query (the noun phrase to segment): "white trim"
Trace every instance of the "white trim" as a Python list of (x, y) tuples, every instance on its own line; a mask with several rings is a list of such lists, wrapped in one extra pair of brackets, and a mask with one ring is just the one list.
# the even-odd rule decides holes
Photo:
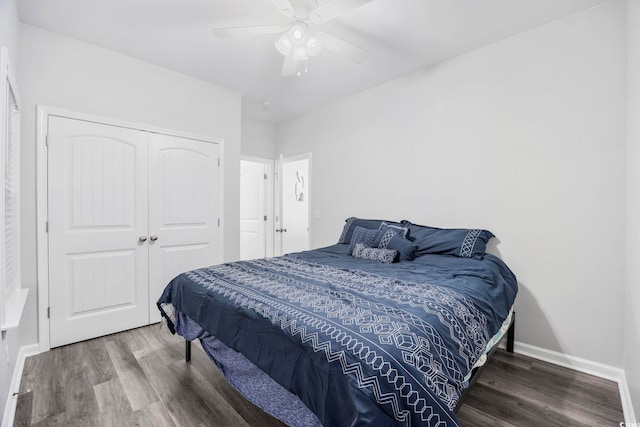
[(219, 229), (219, 243), (220, 251), (218, 263), (226, 261), (224, 248), (225, 246), (225, 221), (224, 216), (225, 208), (224, 199), (225, 183), (224, 179), (225, 175), (225, 147), (223, 139), (217, 139), (218, 143), (218, 153), (220, 164), (218, 171), (218, 181), (219, 189), (218, 194), (219, 200), (218, 200), (220, 224)]
[(3, 307), (5, 311), (4, 316), (4, 321), (0, 327), (3, 332), (12, 329), (18, 328), (20, 321), (26, 302), (29, 290), (28, 288), (20, 288), (13, 291), (5, 301), (5, 306)]
[(621, 398), (624, 415), (626, 424), (630, 424), (639, 423), (634, 413), (633, 404), (625, 374), (623, 377), (619, 382), (618, 381)]
[(616, 382), (618, 385), (621, 398), (625, 421), (625, 423), (635, 423), (635, 417), (625, 373), (623, 369), (577, 357), (516, 341), (514, 344), (514, 352), (553, 364)]
[(48, 248), (48, 236), (46, 230), (46, 223), (48, 219), (48, 169), (46, 139), (49, 113), (46, 108), (38, 106), (36, 120), (36, 187), (37, 247), (37, 290), (38, 312), (38, 327), (39, 347), (40, 353), (50, 350), (49, 329), (49, 320), (47, 316), (47, 310), (49, 306)]
[(38, 344), (30, 344), (32, 345), (23, 346), (19, 349), (12, 377), (12, 379), (8, 394), (6, 398), (6, 402), (2, 424), (3, 427), (8, 427), (13, 426), (17, 402), (17, 398), (12, 394), (19, 391), (21, 378), (24, 368), (25, 360), (27, 357), (39, 354), (38, 348)]
[(143, 131), (146, 132), (157, 133), (214, 143), (222, 144), (224, 140), (220, 138), (212, 137), (204, 135), (174, 130), (155, 126), (106, 117), (76, 112), (69, 110), (46, 106), (38, 104), (37, 109), (45, 112), (47, 116), (54, 116), (86, 121)]
[(219, 240), (220, 255), (219, 262), (225, 260), (224, 247), (224, 172), (225, 168), (224, 155), (224, 139), (168, 129), (116, 119), (86, 114), (47, 106), (37, 105), (36, 130), (36, 187), (37, 196), (36, 203), (37, 225), (37, 269), (38, 281), (37, 286), (39, 351), (44, 352), (50, 350), (49, 328), (50, 324), (47, 312), (49, 305), (49, 292), (48, 235), (46, 231), (46, 223), (48, 219), (48, 171), (46, 138), (48, 130), (48, 120), (50, 116), (54, 116), (86, 121), (178, 137), (218, 144), (219, 149), (218, 153), (220, 161), (219, 174), (219, 215), (220, 219)]

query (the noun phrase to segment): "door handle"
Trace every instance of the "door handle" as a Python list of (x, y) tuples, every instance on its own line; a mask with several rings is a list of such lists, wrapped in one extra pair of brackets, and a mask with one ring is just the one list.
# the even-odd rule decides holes
[(159, 237), (156, 235), (151, 235), (150, 238), (151, 241), (153, 242), (157, 241)]
[(147, 240), (147, 236), (146, 235), (143, 235), (139, 236), (139, 242), (143, 243), (144, 242)]
[(285, 228), (279, 228), (281, 229), (277, 229), (274, 231), (279, 232), (287, 232), (287, 229)]

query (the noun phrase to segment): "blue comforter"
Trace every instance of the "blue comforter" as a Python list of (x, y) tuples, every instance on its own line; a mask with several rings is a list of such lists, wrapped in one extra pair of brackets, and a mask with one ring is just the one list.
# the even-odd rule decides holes
[(488, 340), (498, 331), (513, 304), (517, 290), (516, 277), (499, 258), (487, 254), (482, 260), (439, 255), (424, 255), (411, 262), (383, 264), (355, 259), (347, 255), (347, 245), (336, 245), (325, 248), (267, 259), (229, 263), (183, 273), (170, 282), (157, 304), (170, 303), (228, 346), (246, 356), (249, 360), (298, 397), (327, 426), (458, 426), (453, 409), (467, 385), (464, 378), (485, 349)]

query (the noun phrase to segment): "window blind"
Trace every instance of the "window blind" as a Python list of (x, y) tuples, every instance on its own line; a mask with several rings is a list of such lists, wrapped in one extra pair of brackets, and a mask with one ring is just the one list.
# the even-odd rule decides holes
[(20, 271), (19, 258), (20, 254), (19, 219), (19, 143), (20, 117), (15, 96), (9, 86), (7, 95), (6, 106), (7, 117), (6, 130), (4, 196), (4, 223), (5, 285), (5, 295), (9, 295), (20, 286)]
[(9, 63), (8, 50), (4, 47), (0, 47), (0, 174), (4, 179), (4, 184), (0, 186), (0, 259), (0, 280), (4, 281), (0, 287), (0, 330), (4, 331), (18, 327), (28, 296), (28, 289), (21, 288), (20, 267), (20, 198), (19, 194), (20, 120), (20, 104), (15, 77)]

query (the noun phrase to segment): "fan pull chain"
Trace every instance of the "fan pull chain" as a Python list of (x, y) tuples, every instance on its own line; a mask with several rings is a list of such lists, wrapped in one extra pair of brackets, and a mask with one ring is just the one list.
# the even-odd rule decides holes
[(308, 60), (303, 60), (305, 61), (300, 60), (298, 61), (296, 61), (295, 60), (297, 69), (296, 70), (296, 74), (297, 76), (301, 76), (302, 72), (302, 62), (304, 62), (304, 74), (308, 74)]

